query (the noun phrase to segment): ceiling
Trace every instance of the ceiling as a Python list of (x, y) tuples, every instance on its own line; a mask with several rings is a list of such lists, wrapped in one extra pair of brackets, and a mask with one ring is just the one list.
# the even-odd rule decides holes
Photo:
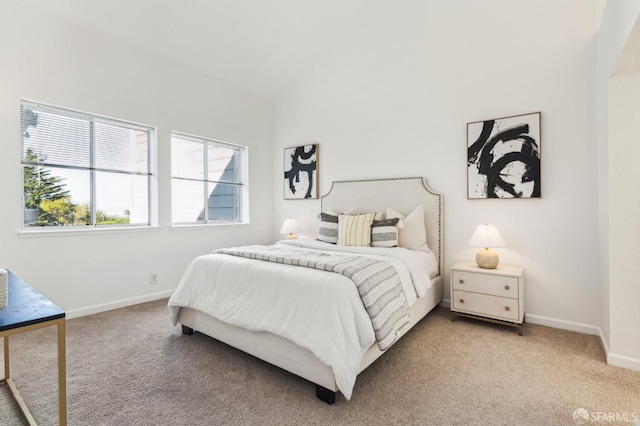
[(103, 0), (20, 0), (20, 4), (92, 31), (108, 38), (178, 62), (214, 77), (266, 97), (275, 97), (307, 69), (335, 42), (339, 33), (344, 30), (346, 21), (355, 14), (366, 0)]

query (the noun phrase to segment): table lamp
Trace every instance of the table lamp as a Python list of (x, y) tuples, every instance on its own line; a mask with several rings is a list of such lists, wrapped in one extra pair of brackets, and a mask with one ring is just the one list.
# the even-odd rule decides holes
[(299, 229), (299, 224), (297, 220), (293, 218), (286, 218), (281, 228), (280, 233), (283, 234), (288, 234), (287, 238), (290, 239), (296, 239), (297, 237), (294, 233), (298, 231)]
[(468, 245), (483, 248), (476, 254), (476, 262), (480, 268), (490, 269), (494, 269), (498, 266), (499, 258), (496, 252), (490, 249), (493, 248), (506, 247), (506, 243), (498, 230), (494, 225), (488, 224), (481, 224), (476, 229), (469, 241)]

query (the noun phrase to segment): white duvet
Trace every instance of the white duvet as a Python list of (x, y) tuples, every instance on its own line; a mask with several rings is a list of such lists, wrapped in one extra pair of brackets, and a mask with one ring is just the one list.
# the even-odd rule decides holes
[[(196, 309), (226, 323), (254, 331), (267, 331), (288, 339), (310, 351), (333, 370), (338, 388), (346, 398), (350, 399), (363, 354), (375, 343), (374, 331), (355, 284), (343, 275), (314, 269), (250, 259), (222, 254), (209, 254), (195, 258), (185, 272), (176, 291), (169, 300), (170, 315), (175, 326), (181, 306)], [(309, 248), (362, 254), (373, 257), (380, 257), (394, 265), (401, 279), (409, 304), (425, 294), (437, 268), (434, 254), (400, 248), (344, 247), (312, 240), (282, 241), (276, 244), (291, 244)]]

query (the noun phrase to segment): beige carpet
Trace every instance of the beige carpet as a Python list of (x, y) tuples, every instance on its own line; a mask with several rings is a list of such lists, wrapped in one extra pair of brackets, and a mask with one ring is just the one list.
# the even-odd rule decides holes
[[(358, 377), (352, 400), (347, 402), (340, 394), (332, 407), (315, 398), (313, 384), (202, 335), (184, 336), (169, 323), (166, 300), (162, 300), (68, 321), (68, 408), (70, 425), (208, 425), (228, 424), (249, 425), (360, 425), (572, 425), (574, 410), (584, 408), (593, 416), (613, 414), (631, 420), (640, 414), (640, 373), (606, 365), (597, 337), (526, 324), (524, 336), (520, 337), (514, 329), (465, 319), (450, 322), (448, 310), (439, 308), (430, 314), (388, 352)], [(42, 425), (57, 424), (55, 329), (49, 328), (11, 337), (12, 375), (37, 422)], [(7, 385), (0, 386), (0, 425), (26, 425), (11, 398)]]

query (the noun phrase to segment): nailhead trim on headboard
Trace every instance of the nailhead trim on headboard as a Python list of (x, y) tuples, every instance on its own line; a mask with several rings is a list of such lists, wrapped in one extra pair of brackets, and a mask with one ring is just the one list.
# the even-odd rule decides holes
[[(346, 184), (355, 183), (353, 184), (397, 181), (401, 184), (402, 181), (412, 181), (419, 180), (422, 187), (430, 196), (436, 197), (437, 203), (437, 207), (436, 211), (437, 217), (437, 250), (434, 250), (438, 262), (438, 275), (442, 275), (443, 269), (443, 195), (432, 190), (428, 185), (424, 177), (398, 177), (394, 178), (370, 179), (334, 181), (328, 192), (321, 197), (321, 211), (325, 212), (326, 203), (334, 190), (337, 186)], [(434, 213), (425, 211), (425, 220), (434, 220)], [(354, 205), (350, 205), (343, 208), (359, 208), (362, 206)], [(395, 206), (385, 204), (384, 208), (389, 207), (395, 208)], [(380, 199), (382, 196), (376, 193), (376, 198)], [(431, 206), (433, 201), (427, 199)], [(423, 205), (425, 201), (418, 201)], [(335, 209), (333, 205), (328, 207)], [(385, 200), (380, 201), (385, 203)], [(432, 239), (434, 237), (429, 235)], [(435, 248), (429, 247), (433, 250)]]

